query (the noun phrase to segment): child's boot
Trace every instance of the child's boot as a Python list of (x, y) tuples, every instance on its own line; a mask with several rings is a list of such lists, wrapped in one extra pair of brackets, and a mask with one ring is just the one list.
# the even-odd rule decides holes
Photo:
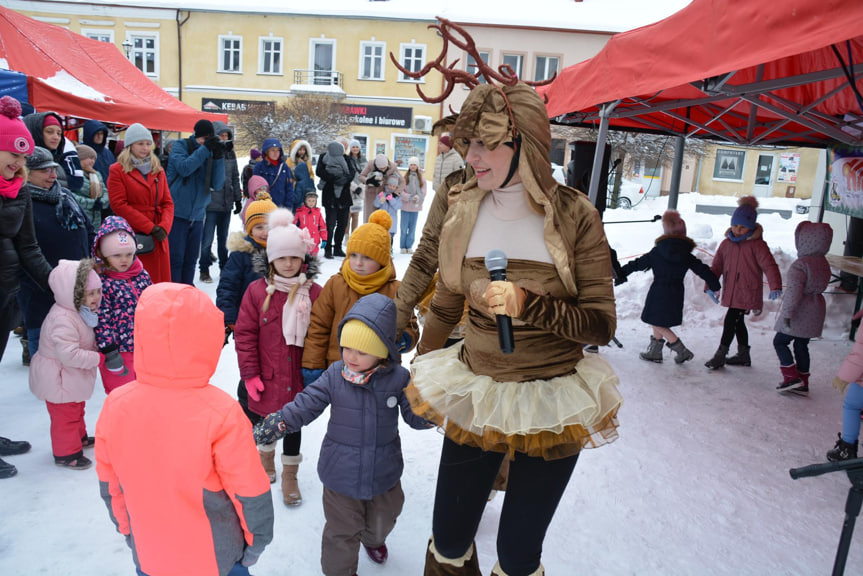
[(832, 462), (842, 461), (857, 458), (857, 451), (858, 445), (856, 441), (852, 444), (844, 441), (840, 433), (834, 448), (827, 452), (827, 459)]
[(809, 390), (809, 385), (808, 387), (810, 373), (799, 372), (799, 375), (802, 381), (802, 383), (798, 388), (794, 390), (795, 393), (804, 395), (808, 394)]
[(783, 376), (782, 382), (775, 388), (780, 392), (784, 392), (795, 391), (803, 385), (803, 381), (797, 369), (796, 365), (787, 366), (779, 366)]
[(726, 362), (726, 357), (729, 347), (724, 345), (720, 345), (712, 358), (705, 363), (705, 366), (710, 369), (715, 369), (720, 368), (724, 366)]
[(737, 354), (726, 359), (726, 364), (736, 366), (751, 366), (750, 351), (750, 346), (745, 346), (739, 345)]
[(430, 539), (427, 552), (423, 576), (481, 576), (475, 544), (472, 544), (468, 551), (460, 558), (452, 559), (444, 557), (437, 551), (434, 545), (433, 539)]
[(283, 454), (281, 458), (283, 464), (282, 483), (283, 501), (286, 506), (295, 506), (302, 503), (302, 498), (297, 479), (298, 466), (302, 459), (302, 455), (291, 456)]
[(683, 341), (679, 339), (672, 343), (668, 343), (665, 345), (675, 352), (675, 356), (674, 360), (676, 364), (681, 364), (684, 362), (692, 359), (695, 355), (681, 342)]
[(275, 458), (276, 442), (271, 443), (258, 446), (259, 453), (262, 465), (269, 478), (270, 484), (275, 483), (276, 479)]
[[(491, 576), (509, 576), (500, 566), (499, 562), (497, 562), (494, 567), (491, 573)], [(544, 576), (545, 574), (544, 568), (541, 563), (540, 566), (535, 571), (527, 576)]]
[(662, 363), (662, 350), (665, 340), (661, 338), (657, 339), (651, 335), (649, 345), (646, 351), (639, 354), (641, 359), (658, 363)]

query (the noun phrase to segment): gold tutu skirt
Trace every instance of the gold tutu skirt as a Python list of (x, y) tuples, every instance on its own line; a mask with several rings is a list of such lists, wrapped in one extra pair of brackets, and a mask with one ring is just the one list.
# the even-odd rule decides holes
[(617, 437), (617, 412), (623, 400), (617, 389), (618, 379), (611, 366), (597, 355), (588, 355), (578, 362), (575, 373), (549, 379), (520, 382), (500, 382), (471, 372), (458, 358), (461, 344), (416, 357), (411, 367), (413, 379), (406, 392), (414, 412), (442, 427), (447, 437), (456, 443), (475, 446), (487, 451), (506, 452), (512, 459), (517, 452), (550, 460), (571, 456), (586, 448), (595, 448), (614, 441)]

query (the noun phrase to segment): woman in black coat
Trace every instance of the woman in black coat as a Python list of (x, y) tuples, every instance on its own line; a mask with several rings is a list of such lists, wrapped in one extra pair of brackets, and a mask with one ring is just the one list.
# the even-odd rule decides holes
[(348, 225), (352, 203), (350, 187), (355, 175), (354, 165), (345, 154), (345, 145), (337, 140), (329, 144), (326, 153), (320, 155), (317, 167), (317, 174), (324, 183), (322, 198), (322, 204), (326, 212), (327, 239), (329, 239), (325, 248), (325, 258), (332, 259), (334, 255), (342, 258), (346, 256), (342, 248), (342, 244)]

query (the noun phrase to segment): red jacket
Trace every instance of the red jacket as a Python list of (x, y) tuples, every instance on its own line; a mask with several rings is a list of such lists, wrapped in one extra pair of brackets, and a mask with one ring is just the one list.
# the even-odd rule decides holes
[(748, 310), (763, 310), (763, 276), (766, 274), (770, 290), (782, 290), (781, 274), (767, 244), (762, 238), (763, 230), (761, 225), (756, 225), (755, 232), (748, 238), (737, 243), (727, 238), (720, 244), (710, 268), (717, 277), (722, 277), (721, 304), (726, 307)]
[(319, 250), (321, 241), (328, 239), (326, 223), (319, 207), (310, 208), (304, 204), (296, 212), (294, 224), (299, 228), (308, 230), (312, 239), (315, 243), (315, 247), (310, 253), (316, 256)]
[(224, 339), (223, 317), (207, 295), (192, 286), (164, 283), (146, 288), (136, 308), (135, 357), (136, 380), (113, 391), (105, 401), (96, 426), (96, 466), (102, 496), (119, 532), (130, 537), (138, 569), (150, 575), (225, 575), (236, 562), (253, 562), (272, 539), (274, 515), (269, 480), (260, 462), (249, 422), (236, 400), (208, 383), (217, 366)]
[[(259, 279), (249, 285), (243, 297), (234, 330), (235, 346), (242, 380), (260, 376), (264, 386), (259, 402), (249, 397), (249, 409), (262, 417), (279, 410), (303, 390), (302, 364), (303, 348), (286, 344), (282, 332), (282, 311), (288, 295), (284, 292), (276, 291), (272, 295), (267, 312), (263, 312), (263, 304), (266, 298), (267, 279)], [(318, 283), (312, 283), (309, 294), (313, 304), (323, 289)]]
[[(162, 170), (156, 174), (149, 174), (146, 180), (139, 170), (135, 169), (127, 173), (118, 162), (110, 166), (107, 185), (110, 205), (115, 214), (127, 220), (136, 233), (150, 234), (155, 225), (162, 227), (166, 232), (170, 232), (174, 216), (174, 205), (168, 185), (166, 172)], [(156, 243), (155, 250), (148, 254), (138, 255), (154, 283), (171, 281), (169, 242), (167, 238)], [(158, 209), (156, 206), (158, 192)]]

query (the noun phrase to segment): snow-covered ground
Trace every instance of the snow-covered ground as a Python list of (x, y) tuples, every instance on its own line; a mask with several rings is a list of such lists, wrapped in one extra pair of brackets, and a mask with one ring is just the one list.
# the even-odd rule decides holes
[[(843, 473), (792, 481), (788, 469), (824, 460), (840, 429), (842, 397), (829, 384), (850, 347), (847, 331), (855, 296), (830, 290), (824, 338), (811, 342), (812, 372), (809, 397), (783, 396), (773, 390), (781, 378), (771, 340), (778, 302), (767, 303), (760, 318), (747, 317), (753, 351), (753, 367), (730, 367), (710, 373), (703, 365), (717, 347), (725, 310), (702, 294), (702, 282), (693, 275), (688, 276), (685, 323), (677, 332), (697, 357), (684, 365), (675, 365), (667, 353), (663, 365), (641, 361), (637, 355), (647, 344), (650, 329), (639, 321), (642, 302), (653, 276), (638, 272), (617, 289), (618, 336), (624, 348), (604, 347), (600, 352), (618, 372), (625, 401), (620, 413), (620, 439), (607, 447), (584, 452), (546, 538), (543, 562), (549, 575), (591, 574), (616, 575), (805, 575), (830, 573), (841, 528), (849, 482)], [(111, 523), (99, 495), (95, 469), (75, 473), (52, 465), (47, 410), (28, 392), (27, 369), (20, 364), (20, 345), (12, 338), (0, 368), (0, 434), (33, 443), (32, 453), (7, 459), (20, 469), (17, 477), (0, 481), (0, 575), (121, 575), (134, 573), (130, 553)], [(360, 557), (359, 575), (421, 575), (431, 516), (441, 435), (434, 431), (414, 431), (403, 425), (405, 510), (388, 542), (391, 558), (382, 568)], [(276, 516), (275, 539), (252, 572), (257, 575), (320, 575), (321, 487), (316, 474), (317, 454), (328, 417), (324, 416), (304, 430), (300, 483), (305, 499), (300, 508), (283, 507), (278, 483), (273, 488)], [(695, 204), (733, 204), (734, 200), (688, 194), (680, 197), (679, 207), (702, 259), (708, 263), (729, 223), (729, 217), (696, 213)], [(764, 213), (758, 218), (783, 273), (795, 257), (793, 230), (803, 216), (792, 213), (796, 200), (762, 199), (762, 207), (790, 209), (791, 219)], [(623, 261), (649, 250), (662, 225), (656, 223), (606, 224), (610, 241)], [(477, 537), (481, 568), (488, 575), (495, 560), (495, 535), (502, 497), (490, 502)], [(234, 396), (239, 377), (234, 346), (225, 347), (213, 383)], [(647, 219), (664, 211), (667, 198), (649, 198), (630, 211), (608, 211), (606, 221)], [(863, 574), (862, 534), (856, 534), (845, 573)], [(87, 406), (87, 423), (92, 433), (104, 396), (100, 385)], [(323, 263), (323, 280), (338, 270), (339, 259)], [(404, 272), (410, 255), (394, 255), (399, 274)], [(199, 287), (214, 296), (216, 283)]]

